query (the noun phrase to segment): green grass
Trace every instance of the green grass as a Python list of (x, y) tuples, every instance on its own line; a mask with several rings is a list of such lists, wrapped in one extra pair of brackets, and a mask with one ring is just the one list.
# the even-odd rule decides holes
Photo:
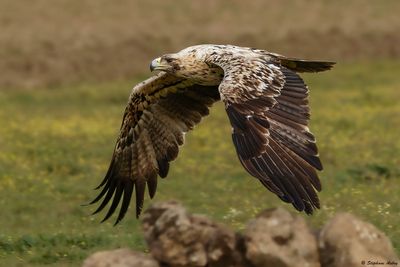
[[(140, 250), (146, 250), (139, 224), (131, 210), (124, 221), (118, 227), (112, 227), (112, 221), (100, 225), (101, 216), (89, 216), (94, 207), (83, 207), (79, 205), (92, 199), (97, 193), (91, 190), (100, 182), (108, 166), (124, 107), (131, 87), (136, 81), (125, 81), (106, 84), (73, 86), (54, 89), (23, 91), (0, 91), (0, 205), (2, 209), (0, 220), (0, 262), (6, 266), (79, 266), (84, 258), (94, 251), (128, 246)], [(304, 76), (311, 89), (312, 120), (311, 129), (316, 135), (325, 169), (321, 174), (323, 189), (320, 195), (322, 207), (314, 216), (303, 216), (315, 227), (319, 227), (336, 212), (349, 211), (372, 223), (382, 230), (391, 238), (398, 253), (400, 252), (400, 161), (400, 141), (398, 137), (398, 130), (400, 123), (400, 82), (397, 71), (400, 67), (399, 63), (377, 62), (363, 64), (339, 65), (331, 72)], [(294, 212), (292, 207), (281, 202), (244, 171), (236, 157), (230, 136), (230, 128), (222, 105), (217, 105), (199, 127), (188, 135), (177, 161), (173, 163), (169, 177), (159, 182), (159, 190), (154, 200), (146, 199), (146, 207), (150, 202), (172, 199), (180, 200), (192, 212), (205, 214), (236, 229), (242, 229), (245, 222), (263, 209), (275, 206), (283, 206)]]

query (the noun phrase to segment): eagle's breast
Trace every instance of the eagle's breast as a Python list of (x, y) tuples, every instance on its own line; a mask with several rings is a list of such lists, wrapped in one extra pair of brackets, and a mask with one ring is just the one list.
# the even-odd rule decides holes
[(217, 66), (212, 64), (208, 64), (204, 62), (196, 62), (196, 64), (188, 64), (184, 65), (177, 71), (174, 74), (178, 76), (192, 81), (197, 84), (205, 86), (212, 86), (219, 85), (224, 77), (224, 72), (221, 68)]

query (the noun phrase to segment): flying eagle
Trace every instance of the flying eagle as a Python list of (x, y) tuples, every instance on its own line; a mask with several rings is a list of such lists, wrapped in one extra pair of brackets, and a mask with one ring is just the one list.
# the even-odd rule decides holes
[(136, 217), (140, 215), (143, 205), (146, 186), (151, 199), (155, 195), (159, 175), (162, 179), (167, 176), (170, 164), (178, 155), (179, 148), (184, 142), (185, 133), (193, 129), (209, 112), (209, 108), (216, 102), (222, 99), (232, 128), (232, 138), (239, 160), (247, 172), (258, 179), (263, 185), (284, 201), (290, 203), (298, 210), (310, 214), (320, 206), (316, 190), (321, 191), (321, 185), (316, 171), (323, 168), (319, 158), (315, 139), (308, 127), (310, 112), (308, 105), (308, 89), (298, 72), (317, 72), (331, 69), (334, 62), (300, 60), (290, 58), (263, 50), (227, 45), (214, 45), (208, 44), (188, 47), (175, 54), (167, 54), (153, 60), (150, 65), (150, 70), (160, 72), (135, 86), (132, 91), (123, 118), (119, 135), (107, 174), (97, 189), (102, 188), (101, 192), (90, 204), (103, 200), (94, 214), (102, 210), (113, 197), (111, 205), (103, 221), (107, 220), (114, 212), (122, 198), (122, 202), (116, 224), (124, 218), (134, 190), (136, 198)]

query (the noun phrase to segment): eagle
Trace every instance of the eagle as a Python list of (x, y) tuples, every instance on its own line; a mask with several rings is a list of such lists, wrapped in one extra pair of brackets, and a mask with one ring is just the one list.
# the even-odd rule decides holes
[(153, 198), (156, 192), (159, 177), (163, 178), (167, 177), (171, 162), (177, 158), (180, 146), (184, 144), (185, 134), (194, 128), (209, 112), (209, 108), (218, 101), (222, 101), (232, 128), (232, 140), (239, 159), (245, 170), (260, 181), (269, 190), (274, 193), (282, 200), (293, 205), (296, 210), (311, 214), (320, 207), (317, 191), (321, 191), (321, 184), (317, 172), (323, 169), (319, 156), (315, 138), (309, 129), (310, 110), (308, 103), (308, 88), (298, 73), (305, 72), (318, 72), (331, 69), (335, 63), (326, 61), (313, 61), (290, 58), (264, 50), (230, 45), (205, 44), (188, 47), (176, 53), (166, 54), (153, 60), (150, 65), (150, 71), (158, 71), (155, 75), (138, 84), (132, 90), (123, 117), (118, 137), (107, 173), (97, 189), (101, 189), (100, 193), (90, 204), (103, 200), (93, 214), (100, 212), (111, 201), (109, 209), (102, 222), (108, 219), (115, 211), (122, 200), (115, 224), (119, 223), (125, 216), (133, 194), (136, 201), (136, 218), (141, 214), (147, 186), (149, 197)]

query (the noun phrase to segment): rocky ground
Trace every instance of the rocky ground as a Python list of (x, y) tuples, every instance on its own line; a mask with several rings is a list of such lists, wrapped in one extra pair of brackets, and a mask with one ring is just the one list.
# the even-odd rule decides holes
[(107, 266), (122, 267), (199, 267), (203, 266), (212, 267), (263, 267), (267, 266), (282, 267), (297, 266), (320, 267), (333, 267), (375, 265), (397, 266), (400, 262), (394, 251), (391, 243), (384, 233), (371, 224), (363, 221), (348, 213), (338, 213), (318, 231), (311, 229), (307, 224), (303, 217), (292, 214), (282, 208), (266, 210), (248, 222), (244, 231), (240, 233), (234, 231), (201, 215), (189, 214), (182, 205), (176, 202), (156, 203), (146, 211), (142, 219), (143, 231), (150, 253), (146, 254), (125, 248), (111, 251), (104, 251), (95, 253), (85, 260), (83, 267), (103, 267)]

